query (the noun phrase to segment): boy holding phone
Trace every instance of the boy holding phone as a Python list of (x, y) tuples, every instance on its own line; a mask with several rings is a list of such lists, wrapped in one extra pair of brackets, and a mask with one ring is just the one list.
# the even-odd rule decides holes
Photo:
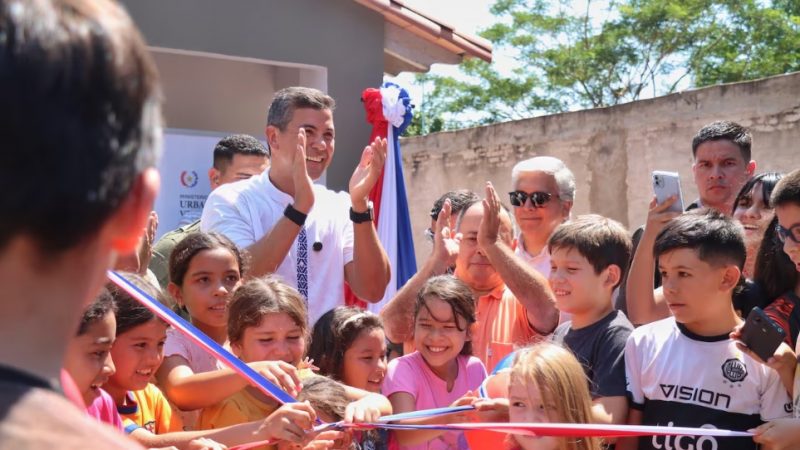
[[(746, 251), (740, 228), (733, 220), (715, 211), (703, 213), (686, 213), (668, 223), (655, 239), (655, 254), (663, 281), (665, 300), (673, 316), (635, 329), (626, 344), (625, 359), (630, 405), (629, 423), (666, 426), (710, 427), (737, 430), (751, 429), (766, 421), (790, 416), (791, 403), (776, 371), (759, 363), (738, 349), (728, 334), (743, 322), (734, 309), (732, 301), (734, 290), (739, 287)], [(681, 436), (671, 437), (655, 436), (641, 439), (626, 439), (617, 446), (622, 449), (704, 448), (756, 449), (755, 443), (750, 438), (728, 438)]]

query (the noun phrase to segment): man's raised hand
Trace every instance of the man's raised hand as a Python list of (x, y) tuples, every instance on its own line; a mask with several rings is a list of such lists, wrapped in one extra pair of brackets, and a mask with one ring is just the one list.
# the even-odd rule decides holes
[(491, 182), (487, 182), (485, 190), (486, 196), (482, 202), (484, 210), (483, 217), (480, 224), (477, 237), (478, 243), (483, 249), (493, 245), (498, 241), (500, 224), (501, 202)]
[(386, 139), (377, 137), (370, 145), (366, 146), (362, 154), (360, 162), (354, 171), (349, 183), (349, 191), (353, 207), (358, 212), (364, 212), (367, 208), (368, 196), (375, 185), (382, 171), (387, 155), (387, 143)]
[(438, 215), (434, 231), (433, 257), (437, 264), (437, 273), (444, 273), (447, 269), (455, 264), (458, 254), (461, 238), (461, 234), (450, 229), (449, 225), (451, 220), (452, 208), (450, 200), (446, 199)]
[(307, 173), (306, 160), (306, 134), (305, 130), (301, 128), (298, 133), (297, 140), (297, 146), (293, 161), (293, 168), (292, 172), (293, 176), (294, 194), (293, 208), (303, 213), (308, 214), (313, 206), (314, 202), (313, 182)]

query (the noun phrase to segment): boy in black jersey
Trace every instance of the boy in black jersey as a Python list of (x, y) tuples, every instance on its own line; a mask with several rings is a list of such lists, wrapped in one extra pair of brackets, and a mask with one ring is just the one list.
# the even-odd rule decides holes
[[(777, 372), (761, 364), (738, 349), (728, 334), (742, 322), (732, 306), (732, 294), (739, 287), (746, 251), (740, 227), (730, 219), (715, 211), (702, 212), (688, 213), (672, 220), (657, 236), (654, 250), (663, 282), (665, 298), (673, 316), (644, 326), (634, 331), (626, 344), (625, 359), (630, 405), (629, 423), (664, 426), (708, 427), (744, 431), (776, 418), (791, 415), (791, 403)], [(702, 436), (683, 436), (671, 437), (655, 436), (621, 441), (617, 448), (661, 449), (672, 448), (754, 450), (756, 445), (751, 438), (725, 438)]]
[(595, 421), (603, 423), (624, 423), (627, 417), (628, 408), (626, 396), (624, 350), (627, 339), (634, 328), (623, 312), (613, 309), (613, 291), (624, 278), (631, 252), (631, 241), (626, 229), (617, 222), (598, 215), (585, 215), (560, 225), (550, 237), (548, 245), (551, 263), (549, 282), (556, 299), (556, 306), (563, 312), (571, 314), (571, 320), (560, 325), (553, 334), (553, 340), (564, 345), (572, 351), (581, 363), (590, 382), (590, 389), (593, 399), (593, 414)]

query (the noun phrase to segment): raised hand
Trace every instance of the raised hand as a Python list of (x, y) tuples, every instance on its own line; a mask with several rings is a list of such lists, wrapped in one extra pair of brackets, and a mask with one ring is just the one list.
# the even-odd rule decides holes
[(483, 217), (480, 224), (477, 237), (478, 243), (484, 249), (493, 245), (498, 241), (500, 224), (501, 202), (491, 182), (487, 182), (485, 190), (486, 196), (482, 202), (484, 210)]
[(677, 201), (677, 197), (671, 196), (659, 205), (655, 197), (651, 200), (647, 217), (647, 221), (645, 227), (645, 231), (649, 234), (653, 236), (658, 234), (670, 220), (680, 215), (681, 214), (673, 211), (668, 211), (668, 208)]
[(461, 233), (456, 233), (450, 229), (449, 224), (451, 219), (452, 209), (450, 200), (446, 199), (438, 215), (434, 232), (433, 258), (437, 265), (437, 272), (444, 273), (447, 269), (455, 264), (458, 254), (461, 238)]
[(362, 153), (360, 162), (354, 171), (349, 183), (349, 191), (354, 210), (361, 212), (365, 211), (367, 208), (368, 197), (370, 192), (375, 185), (382, 171), (387, 155), (387, 140), (379, 137), (366, 147)]
[(305, 130), (301, 128), (298, 133), (297, 142), (298, 142), (295, 154), (293, 160), (292, 174), (294, 189), (294, 198), (293, 207), (303, 213), (308, 214), (313, 206), (314, 202), (313, 182), (307, 173), (306, 160), (306, 147), (307, 143)]

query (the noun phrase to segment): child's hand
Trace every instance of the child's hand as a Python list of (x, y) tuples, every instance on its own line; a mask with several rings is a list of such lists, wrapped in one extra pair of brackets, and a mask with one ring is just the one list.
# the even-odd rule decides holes
[(755, 433), (753, 438), (754, 442), (761, 444), (763, 450), (791, 450), (800, 447), (800, 420), (792, 418), (785, 418), (771, 421), (749, 431)]
[(347, 405), (345, 412), (344, 422), (349, 423), (372, 423), (378, 420), (381, 416), (381, 410), (380, 403), (385, 398), (377, 394), (369, 394), (358, 400), (352, 402)]
[(190, 441), (187, 448), (190, 450), (226, 450), (229, 448), (222, 444), (210, 439), (206, 438), (198, 438)]
[(334, 430), (327, 430), (318, 434), (301, 449), (306, 450), (315, 450), (338, 449), (345, 449), (349, 448), (352, 442), (352, 438), (349, 432)]
[(274, 384), (279, 386), (285, 391), (291, 395), (296, 396), (302, 388), (302, 384), (299, 378), (298, 369), (291, 364), (281, 361), (260, 361), (247, 364), (254, 370)]
[(472, 404), (476, 409), (479, 422), (509, 422), (509, 400), (506, 398), (476, 398)]
[(308, 402), (286, 403), (267, 417), (257, 431), (258, 436), (262, 439), (267, 440), (284, 440), (296, 443), (302, 443), (307, 438), (306, 433), (312, 430), (316, 418), (316, 414), (314, 410)]
[(300, 363), (297, 368), (301, 370), (306, 369), (308, 369), (314, 372), (318, 372), (320, 368), (314, 365), (314, 360), (313, 358), (305, 357)]

